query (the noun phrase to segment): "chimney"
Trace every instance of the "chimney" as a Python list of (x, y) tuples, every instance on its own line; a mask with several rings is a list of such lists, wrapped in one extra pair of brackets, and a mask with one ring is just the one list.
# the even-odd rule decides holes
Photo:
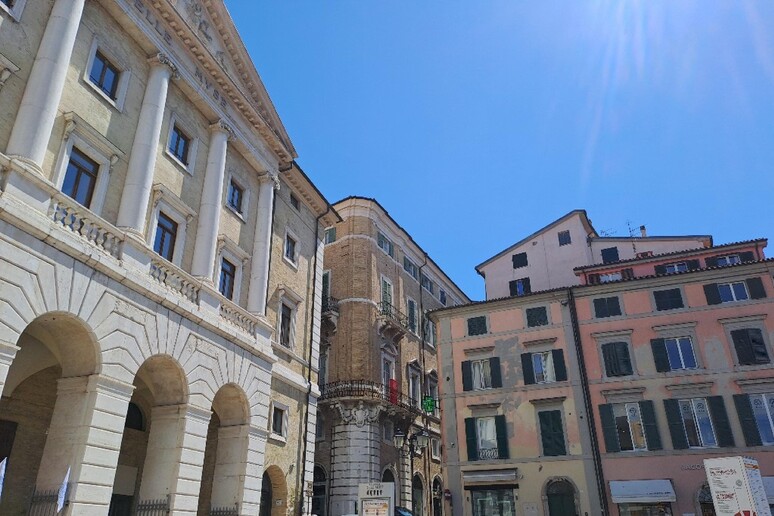
[(640, 227), (641, 237), (643, 238), (647, 237), (646, 227), (645, 225), (641, 225)]

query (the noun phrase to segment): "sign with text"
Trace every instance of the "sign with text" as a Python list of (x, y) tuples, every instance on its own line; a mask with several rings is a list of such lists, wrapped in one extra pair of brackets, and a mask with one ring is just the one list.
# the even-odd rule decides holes
[(768, 504), (758, 464), (753, 458), (739, 457), (729, 457), (705, 459), (704, 464), (716, 514), (720, 516), (740, 516), (745, 515), (772, 516)]
[(365, 483), (359, 485), (358, 495), (359, 513), (362, 516), (392, 516), (394, 512), (395, 483)]

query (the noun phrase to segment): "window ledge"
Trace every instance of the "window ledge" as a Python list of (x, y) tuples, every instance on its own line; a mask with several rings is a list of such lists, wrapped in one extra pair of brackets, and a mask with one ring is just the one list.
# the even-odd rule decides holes
[(239, 219), (242, 223), (246, 223), (246, 219), (244, 217), (243, 213), (238, 212), (235, 208), (230, 205), (230, 204), (226, 203), (225, 206), (231, 213)]
[[(180, 168), (184, 171), (190, 175), (193, 175), (193, 173), (190, 169), (190, 165), (187, 165), (184, 163), (171, 152), (169, 150), (167, 146), (164, 152), (167, 157), (179, 168)], [(189, 154), (192, 150), (189, 146)]]
[(288, 443), (286, 437), (280, 435), (273, 432), (271, 432), (268, 438), (269, 441), (273, 443), (278, 444), (284, 445)]
[(101, 99), (108, 104), (108, 105), (119, 113), (123, 112), (122, 108), (118, 104), (117, 100), (110, 97), (89, 79), (84, 79), (85, 84), (93, 90), (98, 96)]
[(297, 271), (298, 269), (298, 264), (299, 263), (291, 261), (283, 252), (283, 261), (294, 270)]
[(745, 372), (769, 369), (772, 367), (771, 361), (765, 364), (743, 365), (735, 365), (734, 370), (740, 372)]

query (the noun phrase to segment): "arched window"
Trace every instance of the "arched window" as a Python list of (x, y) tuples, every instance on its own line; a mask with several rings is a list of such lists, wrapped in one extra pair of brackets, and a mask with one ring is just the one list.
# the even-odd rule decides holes
[(325, 471), (320, 465), (315, 465), (313, 472), (313, 484), (312, 507), (312, 514), (319, 516), (325, 516), (327, 507), (327, 476)]
[(272, 491), (272, 485), (271, 480), (267, 472), (263, 472), (260, 508), (260, 516), (271, 516), (273, 502)]
[(575, 503), (575, 490), (572, 484), (566, 480), (557, 480), (550, 483), (547, 487), (546, 491), (549, 516), (576, 516), (577, 514)]
[(424, 498), (424, 492), (422, 479), (419, 475), (415, 475), (412, 482), (412, 512), (414, 516), (423, 516)]
[(439, 477), (435, 477), (433, 481), (432, 490), (432, 500), (433, 504), (432, 508), (433, 516), (442, 516), (442, 506), (443, 508), (442, 499), (443, 493), (442, 482)]
[(145, 430), (144, 419), (142, 412), (138, 406), (134, 403), (130, 402), (129, 404), (125, 421), (125, 427), (136, 430), (143, 431)]

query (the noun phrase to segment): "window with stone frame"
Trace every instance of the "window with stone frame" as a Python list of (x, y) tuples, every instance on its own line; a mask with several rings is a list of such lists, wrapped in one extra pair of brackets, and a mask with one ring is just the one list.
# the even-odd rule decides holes
[(71, 151), (70, 156), (62, 186), (62, 192), (87, 208), (91, 207), (93, 197), (99, 171), (99, 164), (87, 156), (77, 148), (73, 147)]
[(280, 330), (279, 343), (286, 348), (292, 348), (292, 332), (294, 311), (293, 307), (282, 301), (280, 308)]
[(527, 327), (535, 327), (549, 325), (547, 308), (543, 306), (544, 307), (539, 307), (527, 308), (526, 311)]
[(606, 376), (611, 377), (629, 376), (633, 374), (633, 369), (628, 342), (608, 342), (601, 346), (603, 362)]
[(154, 239), (154, 244), (153, 248), (155, 252), (164, 258), (169, 261), (173, 261), (178, 231), (178, 223), (161, 210), (158, 214), (157, 226)]
[(121, 72), (101, 51), (97, 50), (93, 59), (91, 69), (89, 73), (89, 80), (111, 99), (116, 100), (120, 76)]
[(168, 150), (178, 161), (187, 166), (189, 163), (189, 155), (191, 147), (192, 138), (186, 133), (175, 123), (171, 132)]

